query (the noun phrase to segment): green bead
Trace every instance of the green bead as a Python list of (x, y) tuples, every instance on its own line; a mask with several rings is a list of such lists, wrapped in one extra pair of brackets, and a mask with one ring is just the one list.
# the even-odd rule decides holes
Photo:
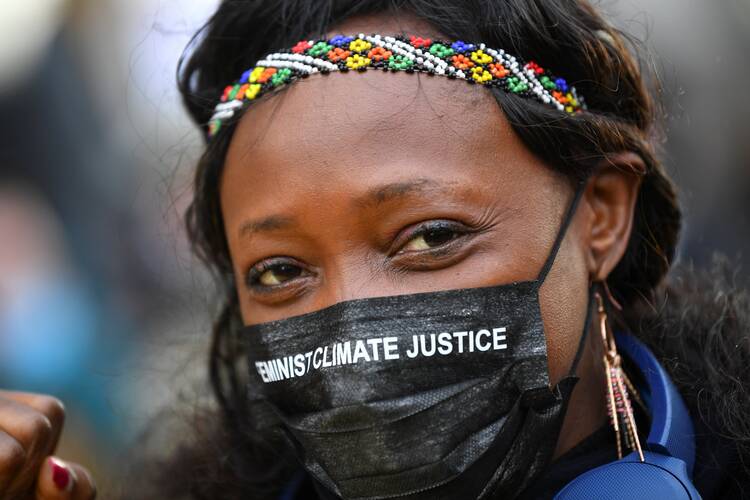
[(292, 71), (288, 68), (282, 68), (276, 72), (271, 78), (271, 82), (273, 86), (278, 86), (288, 81), (292, 74)]
[(412, 60), (405, 56), (401, 55), (395, 55), (389, 59), (389, 68), (399, 70), (405, 70), (413, 66)]
[(540, 82), (545, 89), (550, 90), (555, 90), (557, 87), (555, 83), (547, 76), (545, 75), (540, 78)]
[(507, 79), (508, 89), (514, 93), (520, 93), (528, 89), (528, 85), (520, 80), (516, 77), (511, 77)]
[(239, 90), (240, 86), (240, 84), (235, 84), (234, 86), (228, 95), (228, 99), (226, 100), (233, 100), (237, 94)]
[(314, 44), (308, 51), (308, 55), (315, 57), (320, 57), (328, 52), (333, 49), (333, 46), (321, 41)]
[(430, 46), (429, 52), (433, 55), (440, 58), (445, 58), (453, 55), (455, 51), (451, 48), (438, 43), (437, 43)]

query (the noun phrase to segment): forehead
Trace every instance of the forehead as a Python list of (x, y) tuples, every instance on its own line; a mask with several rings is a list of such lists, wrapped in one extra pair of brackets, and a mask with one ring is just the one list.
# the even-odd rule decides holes
[[(371, 70), (363, 73), (353, 71), (326, 75), (319, 74), (297, 81), (277, 95), (251, 105), (241, 120), (233, 145), (242, 146), (246, 153), (252, 147), (257, 153), (275, 149), (291, 156), (299, 152), (330, 155), (366, 150), (380, 149), (384, 143), (397, 148), (437, 145), (449, 141), (452, 147), (466, 148), (485, 138), (496, 138), (504, 125), (500, 110), (487, 89), (442, 77), (419, 74), (393, 73)], [(233, 147), (229, 158), (241, 148)]]
[(255, 193), (278, 182), (279, 176), (317, 182), (343, 177), (347, 182), (364, 181), (400, 172), (404, 175), (424, 174), (449, 177), (471, 176), (481, 181), (485, 176), (500, 177), (514, 176), (540, 163), (514, 133), (496, 101), (487, 88), (441, 77), (421, 74), (394, 73), (371, 70), (363, 73), (355, 72), (312, 75), (289, 86), (278, 95), (268, 96), (252, 104), (242, 117), (231, 142), (222, 179), (222, 197), (237, 195), (236, 191), (252, 186)]

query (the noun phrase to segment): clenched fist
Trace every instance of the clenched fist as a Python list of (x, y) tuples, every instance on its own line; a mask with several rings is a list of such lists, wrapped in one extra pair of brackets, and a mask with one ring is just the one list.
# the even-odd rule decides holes
[(95, 498), (96, 490), (91, 476), (82, 466), (64, 461), (52, 456), (60, 436), (64, 420), (64, 408), (61, 402), (55, 398), (44, 395), (0, 390), (0, 500), (55, 500), (60, 499), (89, 500)]

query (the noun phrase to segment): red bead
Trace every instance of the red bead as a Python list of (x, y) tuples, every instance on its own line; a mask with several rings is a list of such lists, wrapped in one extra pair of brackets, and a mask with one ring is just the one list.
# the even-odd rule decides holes
[(312, 46), (309, 42), (310, 41), (300, 41), (291, 49), (292, 51), (293, 52), (298, 54), (303, 52), (308, 49)]
[(410, 41), (412, 46), (416, 48), (428, 48), (431, 44), (432, 42), (430, 38), (425, 38), (413, 36), (410, 36)]
[(225, 87), (223, 94), (221, 98), (221, 102), (226, 102), (231, 91), (232, 91), (233, 87), (233, 85), (229, 85)]
[(533, 61), (529, 61), (525, 66), (526, 69), (530, 69), (535, 72), (534, 73), (538, 75), (544, 73), (544, 70), (538, 64)]

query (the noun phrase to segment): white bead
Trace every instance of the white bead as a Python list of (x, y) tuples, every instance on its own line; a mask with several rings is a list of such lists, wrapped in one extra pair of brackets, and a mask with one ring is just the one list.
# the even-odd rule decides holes
[(238, 101), (234, 100), (230, 101), (224, 102), (221, 102), (215, 106), (214, 110), (217, 112), (221, 111), (232, 110), (236, 108), (240, 105)]
[(228, 111), (223, 111), (216, 113), (212, 116), (212, 120), (214, 119), (218, 119), (220, 120), (232, 117), (234, 114), (234, 112), (230, 110), (226, 110)]
[[(413, 62), (415, 71), (429, 71), (439, 75), (448, 75), (470, 81), (472, 73), (455, 68), (450, 62), (434, 55), (426, 47), (416, 48), (409, 43), (390, 36), (359, 33), (356, 38), (364, 40), (375, 46), (382, 47), (396, 55), (406, 58)], [(500, 64), (509, 70), (511, 75), (518, 79), (519, 83), (527, 86), (532, 94), (538, 101), (564, 112), (565, 105), (557, 101), (540, 81), (539, 77), (527, 63), (521, 64), (517, 58), (503, 50), (487, 47), (485, 43), (477, 43), (471, 50), (482, 50)], [(254, 64), (258, 66), (264, 66), (280, 68), (290, 68), (303, 75), (318, 73), (322, 70), (339, 71), (339, 66), (322, 58), (289, 52), (270, 53)], [(242, 108), (247, 101), (236, 98), (230, 101), (216, 104), (212, 119), (220, 121), (232, 117), (238, 109)], [(572, 86), (570, 90), (575, 99), (579, 99)], [(318, 41), (309, 39), (308, 43), (311, 47)]]

